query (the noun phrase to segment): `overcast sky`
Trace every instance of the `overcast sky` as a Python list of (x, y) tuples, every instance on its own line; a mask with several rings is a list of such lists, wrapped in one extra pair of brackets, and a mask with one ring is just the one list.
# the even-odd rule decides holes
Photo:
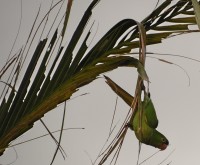
[[(176, 57), (170, 57), (162, 56), (161, 58), (166, 59), (179, 65), (185, 69), (190, 77), (190, 87), (189, 84), (189, 79), (182, 69), (174, 65), (170, 65), (151, 58), (147, 58), (146, 65), (146, 69), (150, 79), (150, 90), (152, 99), (156, 108), (159, 121), (158, 130), (165, 134), (170, 143), (169, 147), (164, 151), (160, 152), (144, 163), (148, 165), (157, 165), (163, 160), (175, 149), (171, 156), (163, 163), (165, 165), (170, 162), (175, 165), (200, 164), (199, 152), (200, 140), (200, 135), (199, 128), (200, 122), (199, 118), (200, 114), (199, 108), (200, 76), (200, 63)], [(74, 96), (89, 92), (89, 94), (67, 102), (67, 111), (65, 128), (75, 127), (73, 128), (84, 127), (84, 130), (69, 130), (64, 132), (62, 142), (62, 146), (68, 155), (65, 161), (59, 152), (54, 165), (61, 165), (67, 164), (72, 165), (83, 164), (81, 165), (91, 164), (91, 160), (95, 160), (108, 135), (116, 100), (116, 96), (106, 84), (104, 79), (101, 78), (80, 89)], [(129, 0), (102, 0), (93, 11), (91, 22), (95, 21), (94, 29), (97, 33), (94, 39), (94, 43), (101, 37), (115, 24), (119, 21), (126, 18), (131, 18), (140, 21), (148, 15), (154, 8), (157, 1), (141, 0), (137, 1)], [(17, 161), (14, 149), (8, 149), (0, 159), (0, 164), (7, 164), (13, 161), (17, 165), (32, 165), (39, 164), (46, 165), (50, 163), (54, 150), (56, 146), (50, 137), (46, 137), (38, 140), (17, 146), (15, 148), (17, 152)], [(0, 66), (3, 65), (8, 55), (17, 32), (20, 18), (20, 0), (0, 0), (0, 19), (1, 23), (0, 30)], [(165, 40), (161, 44), (147, 47), (147, 50), (153, 52), (175, 54), (186, 56), (193, 58), (200, 59), (199, 52), (200, 34), (197, 33), (180, 36)], [(22, 5), (22, 25), (14, 52), (18, 50), (25, 41), (41, 2), (43, 15), (50, 4), (50, 0), (25, 0)], [(127, 165), (132, 164), (136, 164), (138, 152), (138, 142), (133, 132), (128, 130), (117, 164), (122, 164)], [(135, 68), (121, 68), (112, 72), (106, 74), (128, 91), (133, 94), (134, 93), (137, 74)], [(91, 0), (74, 0), (71, 16), (69, 21), (68, 37), (70, 37), (74, 29)], [(62, 117), (62, 105), (44, 116), (44, 120), (52, 131), (60, 129)], [(118, 129), (129, 109), (127, 105), (119, 98), (117, 108), (117, 113), (114, 121)], [(39, 122), (36, 122), (35, 127), (17, 140), (19, 142), (44, 134), (46, 131)], [(158, 150), (150, 146), (142, 145), (142, 149), (140, 157), (141, 161), (157, 151)]]

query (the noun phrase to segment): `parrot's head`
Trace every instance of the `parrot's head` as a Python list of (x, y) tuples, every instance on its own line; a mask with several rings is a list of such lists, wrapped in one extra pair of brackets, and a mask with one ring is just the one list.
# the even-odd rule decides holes
[(156, 130), (154, 130), (153, 134), (150, 139), (149, 144), (149, 145), (153, 146), (162, 150), (165, 150), (169, 144), (169, 142), (165, 136)]

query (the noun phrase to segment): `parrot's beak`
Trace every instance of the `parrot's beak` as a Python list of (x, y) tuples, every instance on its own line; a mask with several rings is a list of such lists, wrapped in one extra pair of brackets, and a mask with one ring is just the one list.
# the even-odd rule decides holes
[(162, 144), (160, 147), (161, 150), (165, 150), (166, 149), (168, 145), (166, 144)]
[(166, 142), (161, 144), (159, 148), (162, 150), (165, 150), (169, 144), (168, 139)]

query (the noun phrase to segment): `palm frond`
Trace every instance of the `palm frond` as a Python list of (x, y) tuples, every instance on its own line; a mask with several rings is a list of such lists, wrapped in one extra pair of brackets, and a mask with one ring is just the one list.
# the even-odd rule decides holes
[[(113, 48), (119, 37), (131, 26), (136, 23), (131, 20), (126, 20), (122, 21), (113, 27), (90, 51), (86, 56), (85, 53), (88, 48), (86, 42), (91, 33), (90, 30), (87, 34), (74, 59), (73, 58), (73, 52), (91, 15), (91, 11), (98, 1), (93, 1), (88, 8), (73, 35), (71, 41), (67, 47), (60, 46), (57, 51), (57, 53), (50, 67), (48, 63), (51, 53), (56, 50), (53, 49), (58, 39), (58, 29), (56, 31), (48, 44), (48, 37), (39, 42), (33, 54), (19, 87), (16, 92), (13, 87), (8, 95), (6, 95), (1, 103), (1, 115), (0, 140), (1, 155), (11, 141), (18, 137), (32, 127), (34, 122), (41, 118), (46, 113), (57, 106), (59, 104), (70, 98), (73, 93), (77, 91), (80, 87), (89, 83), (95, 79), (100, 74), (112, 70), (121, 66), (141, 67), (139, 60), (128, 56), (111, 56)], [(47, 71), (47, 64), (50, 69), (51, 70)], [(38, 61), (42, 58), (41, 62)]]
[[(148, 77), (142, 63), (138, 59), (128, 56), (132, 49), (141, 47), (141, 42), (140, 37), (141, 33), (146, 33), (146, 45), (156, 44), (161, 42), (163, 38), (166, 38), (172, 34), (177, 33), (189, 32), (188, 26), (196, 23), (195, 17), (192, 10), (192, 6), (190, 1), (182, 0), (178, 1), (175, 5), (169, 7), (171, 0), (167, 0), (141, 22), (141, 26), (145, 28), (142, 32), (136, 21), (132, 19), (125, 19), (119, 22), (108, 31), (87, 54), (88, 48), (87, 43), (92, 31), (88, 31), (78, 51), (75, 55), (73, 53), (78, 44), (88, 22), (92, 14), (92, 10), (100, 0), (93, 0), (85, 12), (70, 41), (67, 47), (61, 45), (67, 25), (70, 8), (68, 7), (68, 9), (62, 30), (59, 35), (59, 27), (55, 30), (54, 35), (50, 38), (47, 37), (39, 42), (34, 52), (18, 89), (15, 90), (16, 83), (18, 81), (19, 68), (15, 71), (13, 76), (15, 78), (11, 85), (13, 88), (6, 87), (8, 91), (2, 100), (0, 107), (0, 154), (3, 154), (4, 151), (12, 141), (33, 127), (34, 122), (40, 119), (44, 114), (53, 109), (59, 104), (65, 101), (71, 97), (73, 93), (77, 91), (81, 87), (93, 81), (101, 74), (115, 69), (119, 67), (136, 67), (140, 76), (144, 79), (148, 81)], [(161, 25), (167, 22), (173, 22), (173, 25)], [(18, 62), (17, 68), (21, 67), (21, 58)], [(182, 14), (186, 15), (179, 18), (175, 18)], [(61, 37), (60, 46), (56, 46), (59, 42)], [(51, 65), (49, 62), (50, 58), (52, 61)], [(6, 65), (9, 66), (12, 64), (12, 59), (11, 63)], [(23, 53), (19, 55), (23, 58)]]

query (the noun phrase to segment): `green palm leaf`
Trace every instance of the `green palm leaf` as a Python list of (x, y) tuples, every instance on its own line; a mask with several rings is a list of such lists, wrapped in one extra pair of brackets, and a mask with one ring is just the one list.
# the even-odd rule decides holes
[[(139, 28), (144, 28), (146, 32), (153, 30), (159, 31), (160, 32), (143, 34), (142, 36), (146, 36), (146, 45), (156, 44), (161, 42), (162, 39), (167, 37), (174, 33), (189, 32), (188, 25), (196, 24), (195, 18), (190, 9), (192, 9), (191, 2), (182, 0), (170, 7), (171, 0), (167, 0), (162, 4), (139, 24), (139, 23), (131, 19), (125, 19), (119, 22), (106, 33), (87, 54), (88, 48), (86, 43), (92, 32), (88, 31), (78, 51), (74, 56), (73, 52), (76, 47), (91, 16), (92, 10), (99, 1), (100, 0), (93, 0), (85, 12), (70, 41), (67, 47), (61, 46), (62, 42), (56, 47), (60, 37), (62, 38), (66, 30), (70, 9), (68, 8), (62, 31), (58, 38), (59, 28), (55, 30), (54, 35), (50, 38), (47, 37), (39, 42), (33, 54), (22, 80), (18, 80), (19, 68), (21, 65), (21, 60), (16, 60), (17, 66), (13, 76), (16, 80), (11, 83), (13, 88), (7, 87), (7, 91), (2, 100), (0, 107), (0, 154), (3, 154), (4, 151), (12, 141), (21, 135), (32, 127), (35, 121), (39, 120), (44, 114), (53, 109), (59, 104), (69, 99), (73, 93), (77, 91), (81, 87), (93, 81), (102, 73), (108, 72), (120, 67), (133, 67), (137, 68), (138, 72), (143, 79), (148, 81), (148, 77), (142, 64), (138, 59), (128, 56), (132, 49), (141, 47), (141, 33), (146, 33)], [(184, 13), (186, 16), (190, 14), (190, 18), (183, 17), (179, 18), (173, 18)], [(167, 22), (174, 22), (174, 24), (165, 26), (161, 24)], [(20, 86), (16, 91), (15, 87), (17, 82), (20, 82)], [(23, 58), (23, 51), (19, 53), (19, 57)], [(48, 63), (51, 58), (52, 63)]]

